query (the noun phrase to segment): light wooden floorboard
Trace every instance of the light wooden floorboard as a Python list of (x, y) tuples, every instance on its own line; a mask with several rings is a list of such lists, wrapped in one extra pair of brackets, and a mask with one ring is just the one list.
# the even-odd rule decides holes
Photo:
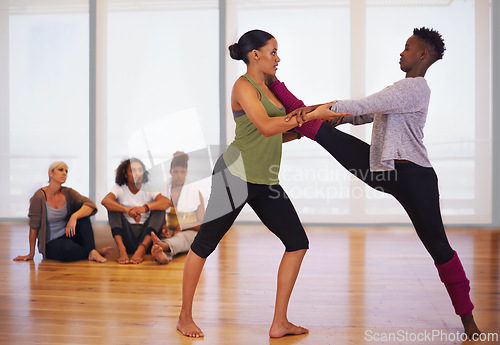
[[(291, 299), (289, 311), (289, 320), (310, 329), (310, 334), (269, 340), (268, 330), (273, 314), (276, 274), (283, 250), (280, 242), (261, 225), (234, 226), (208, 260), (201, 278), (195, 301), (195, 319), (206, 335), (204, 339), (187, 339), (174, 329), (180, 308), (182, 272), (185, 256), (176, 257), (168, 266), (157, 265), (148, 255), (143, 264), (122, 266), (116, 263), (117, 251), (113, 252), (105, 265), (92, 262), (61, 263), (42, 259), (38, 253), (33, 262), (12, 262), (13, 257), (28, 253), (28, 226), (24, 223), (0, 223), (0, 344), (184, 344), (223, 345), (296, 344), (305, 345), (350, 344), (380, 344), (376, 337), (391, 336), (399, 338), (384, 344), (462, 344), (460, 340), (450, 338), (462, 330), (460, 320), (454, 313), (445, 289), (431, 260), (412, 229), (403, 227), (387, 228), (349, 228), (307, 227), (310, 245)], [(484, 332), (500, 334), (500, 230), (470, 229), (449, 229), (450, 241), (459, 254), (471, 282), (476, 321)], [(95, 226), (97, 246), (114, 245), (107, 226)], [(439, 336), (418, 341), (412, 338), (440, 332)], [(480, 344), (499, 344), (492, 340)]]

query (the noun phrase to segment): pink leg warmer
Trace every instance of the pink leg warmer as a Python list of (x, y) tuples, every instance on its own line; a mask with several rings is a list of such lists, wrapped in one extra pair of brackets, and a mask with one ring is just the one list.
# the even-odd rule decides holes
[(452, 259), (446, 263), (438, 265), (438, 264), (435, 265), (438, 271), (441, 280), (444, 284), (447, 290), (457, 315), (464, 317), (472, 314), (474, 306), (471, 301), (469, 293), (470, 291), (470, 282), (467, 278), (460, 260), (456, 252), (455, 253)]
[(310, 139), (314, 140), (315, 137), (320, 127), (323, 122), (322, 120), (313, 120), (303, 123), (301, 127), (298, 127), (298, 126), (294, 128), (295, 131), (302, 134)]

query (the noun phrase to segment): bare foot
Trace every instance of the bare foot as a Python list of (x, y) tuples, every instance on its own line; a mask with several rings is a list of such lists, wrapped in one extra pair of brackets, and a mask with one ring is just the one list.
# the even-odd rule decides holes
[(159, 244), (161, 241), (157, 235), (152, 231), (151, 234), (151, 240), (152, 240), (154, 244)]
[(471, 315), (460, 318), (464, 327), (464, 331), (467, 335), (469, 339), (473, 339), (473, 336), (481, 334), (481, 332), (478, 328), (475, 322), (472, 313)]
[(151, 253), (155, 260), (161, 264), (168, 264), (169, 262), (169, 260), (167, 256), (159, 245), (155, 244), (152, 246)]
[(131, 264), (139, 264), (143, 262), (145, 253), (146, 250), (144, 245), (139, 245), (139, 246), (131, 258), (130, 261)]
[(153, 232), (151, 232), (151, 237), (153, 244), (157, 245), (161, 247), (163, 251), (167, 251), (169, 250), (169, 246), (168, 243), (164, 242), (158, 238), (158, 236)]
[(89, 253), (88, 258), (89, 261), (94, 261), (99, 263), (103, 263), (107, 262), (107, 259), (102, 256), (101, 255), (96, 249), (94, 249)]
[(128, 253), (120, 253), (119, 258), (118, 256), (117, 262), (120, 264), (129, 264), (130, 262), (129, 258), (127, 254)]
[(269, 336), (272, 338), (279, 338), (288, 335), (294, 335), (305, 334), (309, 333), (309, 330), (305, 328), (298, 326), (296, 326), (291, 323), (287, 321), (280, 323), (273, 323), (271, 327), (269, 332)]
[(201, 330), (195, 323), (192, 318), (182, 318), (180, 316), (177, 325), (177, 330), (181, 332), (184, 336), (196, 338), (204, 337), (204, 333)]
[(103, 248), (97, 249), (97, 250), (100, 255), (104, 257), (111, 253), (113, 249), (113, 247), (112, 246), (108, 246)]

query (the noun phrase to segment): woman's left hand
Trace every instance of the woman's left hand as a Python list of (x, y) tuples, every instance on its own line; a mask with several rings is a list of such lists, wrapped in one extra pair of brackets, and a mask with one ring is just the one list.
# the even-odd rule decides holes
[(34, 255), (30, 253), (30, 254), (23, 256), (17, 256), (17, 257), (12, 260), (14, 261), (28, 261), (33, 260)]
[(308, 120), (307, 115), (309, 113), (316, 109), (316, 106), (306, 106), (308, 107), (303, 107), (296, 109), (288, 114), (285, 119), (286, 122), (290, 121), (294, 116), (295, 118), (299, 127), (305, 122)]
[(68, 237), (72, 237), (75, 235), (76, 229), (77, 220), (76, 218), (72, 216), (68, 221), (67, 225), (66, 226), (66, 236)]

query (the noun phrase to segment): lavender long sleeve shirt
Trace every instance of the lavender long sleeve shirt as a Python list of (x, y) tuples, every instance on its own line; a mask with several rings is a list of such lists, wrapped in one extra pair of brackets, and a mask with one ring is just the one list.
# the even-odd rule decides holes
[(356, 100), (338, 100), (330, 109), (336, 112), (350, 112), (353, 116), (353, 124), (357, 124), (356, 117), (363, 115), (373, 116), (373, 126), (370, 151), (370, 171), (377, 171), (394, 170), (394, 160), (407, 160), (424, 167), (432, 167), (427, 155), (427, 151), (423, 143), (423, 130), (426, 120), (430, 96), (430, 90), (426, 81), (422, 76), (414, 78), (406, 78), (397, 82), (381, 91), (364, 98)]

